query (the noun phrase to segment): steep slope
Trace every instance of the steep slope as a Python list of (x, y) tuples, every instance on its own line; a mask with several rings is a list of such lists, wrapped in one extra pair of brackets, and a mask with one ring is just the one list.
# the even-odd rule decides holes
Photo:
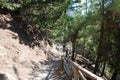
[[(14, 80), (28, 80), (29, 77), (32, 72), (33, 71), (38, 67), (39, 67), (45, 62), (51, 59), (52, 58), (57, 57), (59, 56), (56, 50), (55, 50), (51, 47), (49, 46), (47, 42), (43, 41), (41, 41), (41, 48), (37, 47), (31, 48), (30, 47), (23, 44), (21, 44), (19, 43), (19, 39), (18, 34), (7, 29), (0, 29), (0, 78), (2, 78), (2, 74), (8, 75), (6, 74), (8, 74), (12, 76), (13, 76)], [(43, 65), (42, 67), (44, 67)]]

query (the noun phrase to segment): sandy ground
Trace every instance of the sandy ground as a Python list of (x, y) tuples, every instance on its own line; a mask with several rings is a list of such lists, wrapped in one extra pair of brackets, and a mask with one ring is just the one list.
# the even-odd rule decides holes
[[(41, 41), (42, 48), (41, 46), (41, 48), (37, 47), (36, 47), (33, 49), (28, 46), (19, 43), (19, 39), (18, 34), (7, 29), (0, 29), (0, 78), (2, 74), (6, 74), (7, 76), (7, 74), (13, 76), (11, 77), (12, 79), (10, 80), (29, 80), (29, 77), (30, 79), (32, 73), (37, 69), (39, 68), (44, 69), (48, 68), (49, 65), (44, 65), (49, 63), (45, 63), (48, 62), (54, 58), (59, 56), (59, 53), (54, 49), (48, 45), (46, 45), (45, 46), (44, 41)], [(40, 78), (39, 80), (41, 80)]]

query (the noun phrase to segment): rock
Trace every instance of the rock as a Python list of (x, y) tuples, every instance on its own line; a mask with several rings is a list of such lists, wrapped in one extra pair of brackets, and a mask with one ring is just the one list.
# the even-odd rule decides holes
[(11, 74), (7, 73), (0, 73), (0, 80), (16, 80)]

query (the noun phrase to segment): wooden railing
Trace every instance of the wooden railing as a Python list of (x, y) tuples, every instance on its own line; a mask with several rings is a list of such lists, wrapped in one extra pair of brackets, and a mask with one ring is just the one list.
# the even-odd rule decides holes
[[(72, 76), (74, 79), (75, 80), (87, 80), (86, 76), (87, 77), (91, 79), (89, 80), (105, 80), (100, 77), (94, 74), (81, 66), (75, 62), (74, 62), (67, 58), (62, 56), (62, 62), (63, 68), (67, 74), (68, 76)], [(72, 71), (69, 70), (67, 66), (69, 65), (67, 65), (68, 63), (71, 64), (72, 68)]]

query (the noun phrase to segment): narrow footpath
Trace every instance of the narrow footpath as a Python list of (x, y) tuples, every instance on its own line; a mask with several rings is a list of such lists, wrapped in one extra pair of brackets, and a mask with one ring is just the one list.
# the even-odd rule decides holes
[[(60, 58), (54, 58), (56, 59), (52, 59), (51, 61), (46, 62), (42, 65), (41, 66), (41, 67), (35, 70), (34, 71), (31, 75), (29, 79), (30, 80), (62, 80), (62, 76), (64, 72), (63, 70), (62, 72), (62, 66)], [(60, 75), (61, 75), (61, 76), (60, 77)]]

